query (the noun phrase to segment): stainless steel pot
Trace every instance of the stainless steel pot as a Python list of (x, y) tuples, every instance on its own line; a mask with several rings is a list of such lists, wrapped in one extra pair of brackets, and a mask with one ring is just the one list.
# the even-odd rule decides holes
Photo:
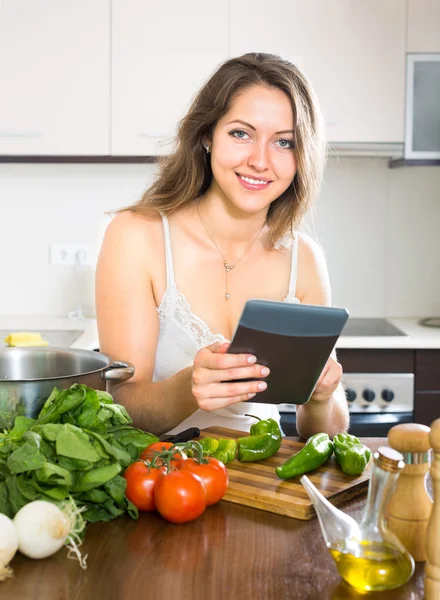
[(107, 380), (122, 381), (132, 377), (135, 370), (132, 364), (120, 361), (114, 361), (106, 354), (87, 350), (50, 347), (22, 348), (7, 348), (0, 350), (0, 430), (11, 427), (17, 414), (35, 418), (52, 391), (54, 387), (65, 389), (76, 383), (85, 384), (95, 389), (105, 390)]

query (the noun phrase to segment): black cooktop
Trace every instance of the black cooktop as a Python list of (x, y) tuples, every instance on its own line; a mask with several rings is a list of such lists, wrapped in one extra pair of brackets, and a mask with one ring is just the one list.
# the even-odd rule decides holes
[(369, 337), (374, 336), (406, 336), (406, 334), (401, 331), (387, 320), (380, 318), (349, 318), (345, 326), (341, 335), (344, 336), (365, 336)]

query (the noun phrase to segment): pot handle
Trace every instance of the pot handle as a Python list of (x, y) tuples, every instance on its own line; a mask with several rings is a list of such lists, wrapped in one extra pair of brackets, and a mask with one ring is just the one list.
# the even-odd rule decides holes
[(103, 371), (101, 377), (105, 380), (117, 380), (122, 381), (126, 380), (130, 378), (134, 375), (135, 369), (134, 365), (128, 362), (118, 361), (114, 361)]

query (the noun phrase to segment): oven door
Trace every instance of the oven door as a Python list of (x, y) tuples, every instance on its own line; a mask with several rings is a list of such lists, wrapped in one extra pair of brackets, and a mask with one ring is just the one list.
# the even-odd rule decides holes
[(390, 428), (401, 423), (409, 423), (413, 422), (413, 412), (403, 412), (401, 413), (372, 413), (368, 414), (350, 413), (350, 426), (348, 431), (349, 433), (358, 437), (386, 437)]

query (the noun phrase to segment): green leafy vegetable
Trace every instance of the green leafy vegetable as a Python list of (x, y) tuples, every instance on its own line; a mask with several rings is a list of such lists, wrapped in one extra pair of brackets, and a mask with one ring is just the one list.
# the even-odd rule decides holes
[(158, 440), (156, 436), (131, 426), (131, 420), (124, 406), (113, 403), (112, 396), (106, 392), (92, 389), (82, 384), (75, 384), (65, 391), (54, 388), (36, 420), (18, 415), (12, 428), (0, 434), (0, 512), (12, 518), (20, 508), (33, 500), (40, 499), (60, 503), (68, 501), (83, 509), (82, 517), (88, 521), (107, 521), (126, 513), (136, 519), (139, 511), (125, 496), (126, 480), (119, 474), (132, 462), (138, 459), (145, 447)]
[(26, 442), (12, 453), (8, 458), (6, 464), (11, 473), (22, 473), (33, 470), (40, 469), (46, 463), (46, 459), (43, 454), (42, 455), (37, 447), (29, 442)]

